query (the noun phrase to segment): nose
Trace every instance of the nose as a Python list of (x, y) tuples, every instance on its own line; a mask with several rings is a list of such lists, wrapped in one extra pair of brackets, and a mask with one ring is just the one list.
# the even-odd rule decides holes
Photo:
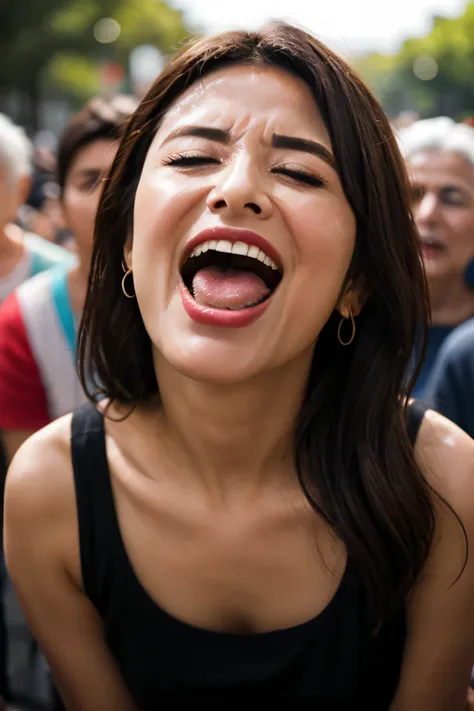
[(439, 203), (436, 195), (431, 192), (426, 192), (416, 207), (414, 213), (417, 224), (431, 224), (437, 221), (438, 215), (438, 209)]
[(231, 216), (239, 217), (251, 214), (261, 220), (269, 219), (273, 212), (273, 207), (271, 199), (264, 187), (265, 179), (255, 165), (253, 167), (248, 159), (240, 158), (220, 173), (220, 180), (208, 195), (207, 204), (210, 211), (214, 213), (225, 213)]

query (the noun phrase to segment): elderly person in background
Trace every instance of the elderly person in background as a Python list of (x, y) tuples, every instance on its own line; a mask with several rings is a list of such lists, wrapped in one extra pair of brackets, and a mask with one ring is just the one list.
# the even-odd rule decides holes
[(418, 397), (425, 397), (429, 384), (430, 374), (442, 344), (455, 328), (474, 315), (474, 129), (467, 125), (458, 124), (446, 117), (417, 121), (399, 134), (399, 143), (407, 158), (412, 188), (413, 211), (420, 236), (425, 269), (430, 294), (432, 323), (425, 362), (416, 384), (414, 394)]
[[(28, 196), (31, 184), (32, 162), (32, 147), (24, 131), (4, 115), (0, 113), (0, 304), (25, 280), (62, 262), (71, 265), (73, 258), (69, 252), (34, 235), (25, 233), (21, 228), (14, 224), (20, 207)], [(0, 437), (0, 709), (3, 702), (2, 698), (8, 699), (9, 693), (6, 675), (6, 648), (2, 594), (4, 578), (2, 533), (3, 529), (3, 494), (6, 466), (4, 461), (3, 444)]]
[(4, 115), (0, 113), (0, 303), (18, 286), (27, 279), (59, 263), (71, 263), (72, 257), (67, 251), (32, 234), (26, 234), (14, 223), (17, 217), (18, 210), (27, 198), (30, 189), (32, 167), (31, 163), (32, 153), (31, 145), (24, 131), (13, 123)]

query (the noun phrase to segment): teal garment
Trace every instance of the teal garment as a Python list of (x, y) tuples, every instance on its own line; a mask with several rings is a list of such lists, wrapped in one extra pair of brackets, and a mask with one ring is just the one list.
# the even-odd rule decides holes
[(26, 249), (31, 253), (32, 257), (30, 276), (31, 277), (55, 266), (61, 265), (67, 268), (74, 266), (77, 262), (77, 257), (72, 253), (59, 246), (32, 233), (26, 233), (24, 239)]
[(51, 288), (54, 305), (69, 348), (73, 356), (74, 362), (76, 361), (76, 326), (74, 321), (74, 317), (69, 297), (67, 281), (67, 270), (57, 269), (51, 281)]

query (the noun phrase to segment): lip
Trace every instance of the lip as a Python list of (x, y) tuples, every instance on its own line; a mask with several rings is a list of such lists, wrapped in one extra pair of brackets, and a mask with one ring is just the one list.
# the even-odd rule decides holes
[(282, 259), (277, 250), (263, 237), (257, 233), (249, 230), (222, 226), (216, 226), (202, 231), (192, 238), (186, 245), (180, 265), (180, 269), (196, 246), (210, 240), (226, 240), (233, 244), (237, 242), (242, 242), (251, 246), (256, 246), (278, 265), (279, 269), (283, 272)]
[(421, 250), (424, 255), (431, 258), (444, 253), (446, 249), (445, 245), (439, 242), (434, 242), (430, 240), (424, 241), (422, 238), (421, 243)]
[(432, 246), (436, 248), (442, 249), (446, 246), (444, 242), (438, 238), (425, 234), (420, 234), (420, 241), (422, 246), (426, 246), (430, 247)]
[(263, 302), (254, 306), (243, 309), (233, 310), (220, 309), (204, 306), (197, 303), (189, 292), (184, 283), (181, 283), (180, 295), (184, 310), (190, 318), (198, 324), (223, 328), (242, 328), (250, 325), (263, 315), (269, 306), (274, 294), (272, 294)]

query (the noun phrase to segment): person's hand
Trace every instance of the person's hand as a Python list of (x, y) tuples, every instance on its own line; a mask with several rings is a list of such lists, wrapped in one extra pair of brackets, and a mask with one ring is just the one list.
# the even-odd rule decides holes
[(466, 711), (474, 711), (474, 690), (470, 687), (468, 690)]

